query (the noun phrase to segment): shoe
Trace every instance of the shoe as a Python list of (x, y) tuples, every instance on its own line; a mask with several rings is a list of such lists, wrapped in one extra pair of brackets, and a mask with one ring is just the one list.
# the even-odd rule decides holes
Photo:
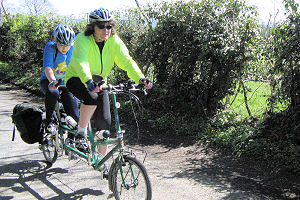
[(90, 151), (87, 139), (81, 134), (77, 134), (75, 137), (75, 147), (80, 151), (84, 153), (89, 153)]

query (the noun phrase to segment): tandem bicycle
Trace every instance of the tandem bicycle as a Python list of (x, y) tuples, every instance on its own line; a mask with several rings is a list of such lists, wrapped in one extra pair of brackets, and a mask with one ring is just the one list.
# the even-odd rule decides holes
[[(126, 84), (126, 86), (121, 84), (119, 85), (103, 85), (101, 90), (107, 90), (112, 100), (116, 133), (113, 134), (116, 136), (112, 137), (109, 130), (94, 131), (89, 122), (87, 138), (89, 142), (90, 148), (90, 152), (82, 152), (78, 150), (67, 135), (70, 134), (77, 135), (77, 128), (76, 128), (66, 120), (62, 120), (62, 104), (58, 101), (56, 106), (55, 113), (57, 121), (57, 127), (55, 133), (45, 136), (46, 143), (40, 146), (46, 161), (53, 164), (59, 156), (66, 154), (69, 156), (69, 160), (73, 158), (79, 158), (87, 162), (93, 169), (101, 172), (103, 177), (103, 170), (105, 170), (106, 162), (111, 158), (113, 158), (112, 164), (110, 165), (107, 178), (108, 180), (109, 188), (112, 192), (115, 199), (120, 200), (129, 199), (127, 200), (142, 199), (148, 200), (152, 199), (152, 188), (149, 176), (143, 162), (145, 161), (147, 154), (145, 153), (142, 163), (137, 157), (133, 150), (127, 150), (124, 139), (124, 135), (125, 131), (121, 128), (118, 111), (120, 107), (117, 97), (120, 94), (128, 94), (132, 98), (136, 99), (137, 97), (133, 92), (145, 90), (144, 88), (137, 84)], [(112, 146), (109, 151), (105, 156), (98, 152), (98, 146), (105, 146), (108, 145)], [(93, 77), (93, 78), (97, 84), (97, 77)]]

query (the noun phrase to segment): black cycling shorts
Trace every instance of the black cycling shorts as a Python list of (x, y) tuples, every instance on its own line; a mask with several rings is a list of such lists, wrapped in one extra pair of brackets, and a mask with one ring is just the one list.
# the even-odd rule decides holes
[(73, 77), (67, 81), (66, 85), (69, 90), (73, 93), (73, 95), (82, 101), (84, 105), (97, 105), (97, 107), (91, 119), (91, 123), (93, 128), (93, 130), (109, 130), (111, 125), (111, 121), (110, 106), (108, 92), (107, 90), (103, 91), (99, 94), (98, 99), (94, 100), (90, 95), (87, 90), (85, 86), (78, 77)]
[(74, 96), (81, 100), (85, 105), (99, 105), (99, 101), (101, 101), (100, 97), (101, 99), (103, 95), (103, 94), (100, 93), (98, 99), (96, 99), (96, 100), (92, 98), (87, 90), (86, 86), (81, 82), (80, 78), (76, 77), (73, 77), (69, 79), (66, 84), (67, 88), (72, 92)]

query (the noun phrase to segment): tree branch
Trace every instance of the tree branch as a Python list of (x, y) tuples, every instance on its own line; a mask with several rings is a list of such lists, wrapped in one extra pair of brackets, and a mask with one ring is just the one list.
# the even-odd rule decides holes
[(242, 87), (244, 96), (244, 100), (245, 106), (250, 117), (252, 118), (252, 114), (248, 105), (248, 103), (247, 92), (243, 81), (241, 80), (240, 79), (240, 83)]
[(145, 14), (143, 13), (138, 1), (139, 0), (135, 0), (136, 4), (142, 15), (146, 20), (150, 29), (152, 29), (152, 24)]
[(6, 18), (7, 14), (6, 10), (4, 6), (3, 0), (1, 0), (1, 12), (2, 10)]

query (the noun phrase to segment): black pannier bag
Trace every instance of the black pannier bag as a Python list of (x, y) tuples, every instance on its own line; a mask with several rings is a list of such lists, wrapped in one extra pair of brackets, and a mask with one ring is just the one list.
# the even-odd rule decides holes
[(43, 134), (42, 131), (42, 117), (43, 111), (40, 109), (28, 103), (20, 103), (22, 104), (18, 104), (13, 108), (12, 121), (15, 125), (13, 132), (13, 136), (12, 140), (14, 140), (15, 132), (15, 127), (16, 127), (20, 135), (21, 139), (25, 142), (29, 144), (31, 144), (42, 141)]

